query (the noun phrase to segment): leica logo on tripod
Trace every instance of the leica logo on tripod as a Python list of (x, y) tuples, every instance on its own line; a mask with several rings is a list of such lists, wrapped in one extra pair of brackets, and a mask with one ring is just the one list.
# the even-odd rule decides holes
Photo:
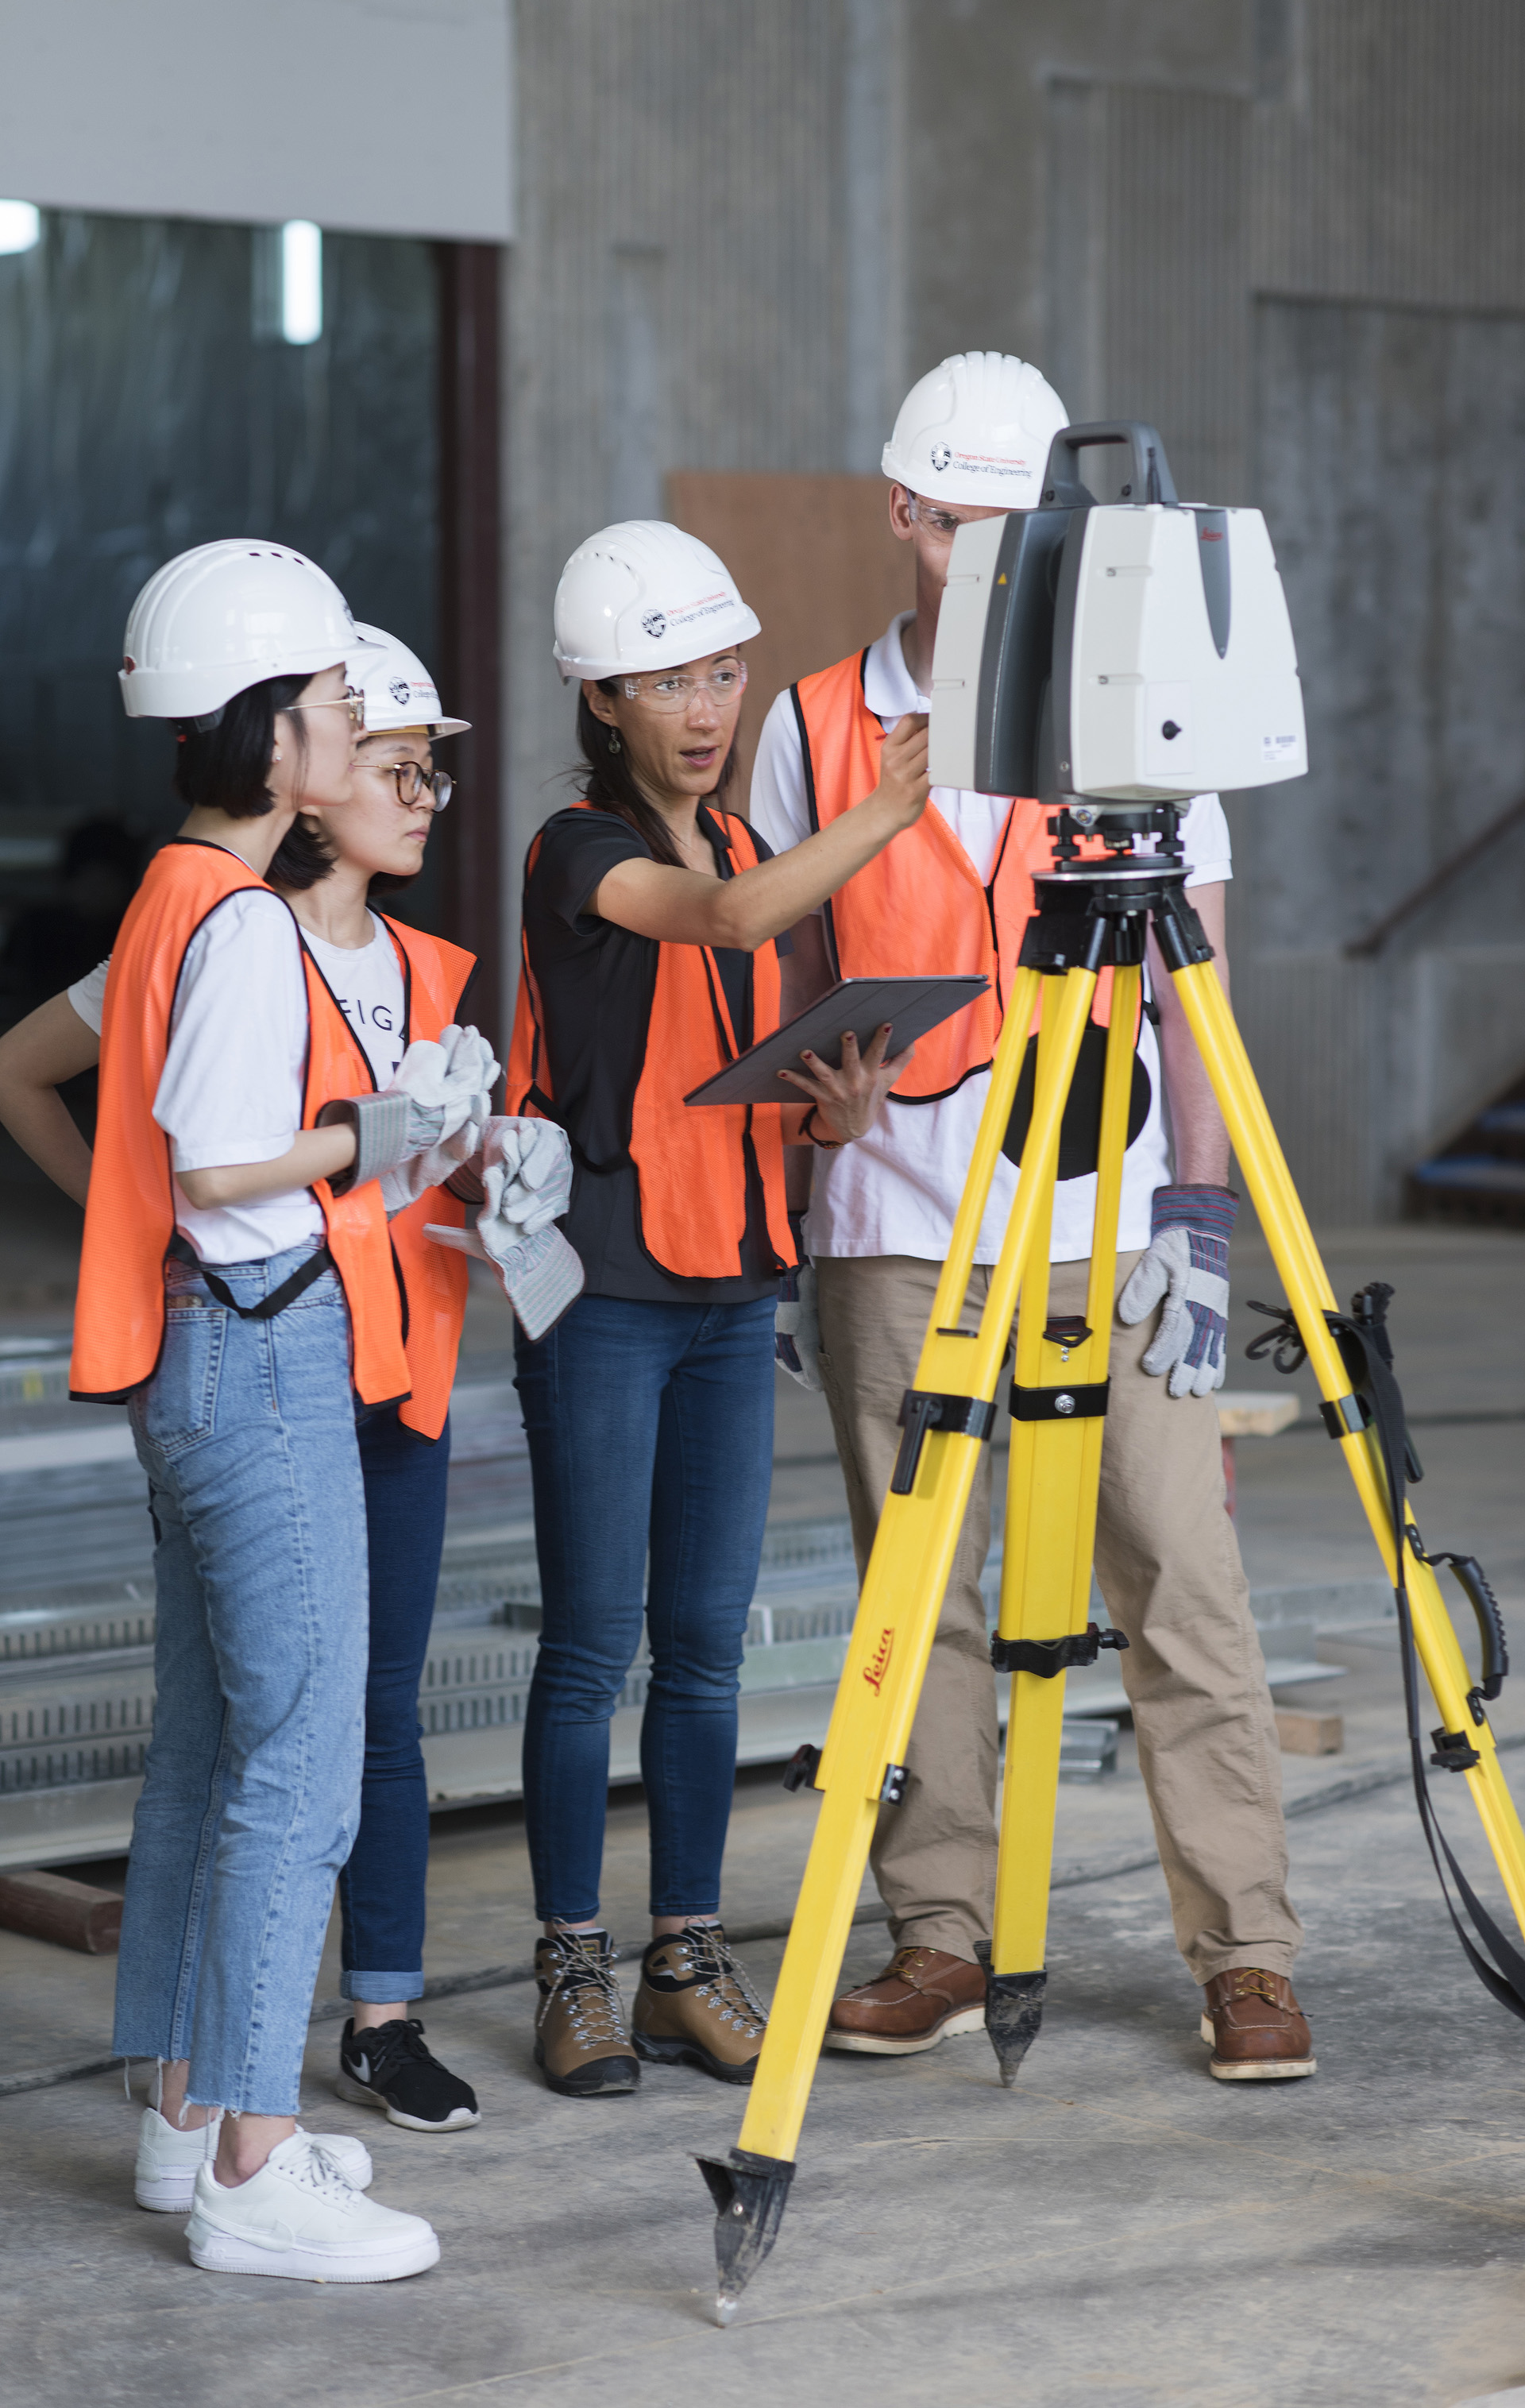
[(889, 1667), (894, 1641), (894, 1629), (891, 1626), (883, 1630), (874, 1656), (863, 1669), (863, 1678), (878, 1696)]

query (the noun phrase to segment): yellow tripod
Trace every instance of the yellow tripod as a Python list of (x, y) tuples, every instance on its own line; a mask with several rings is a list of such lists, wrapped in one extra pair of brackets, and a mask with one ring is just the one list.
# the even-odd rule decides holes
[[(1010, 2083), (1040, 2023), (1065, 1667), (1117, 1641), (1087, 1625), (1113, 1305), (1117, 1229), (1142, 964), (1150, 924), (1210, 1079), (1290, 1303), (1285, 1337), (1301, 1344), (1401, 1604), (1406, 1671), (1412, 1672), (1409, 1632), (1442, 1718), (1433, 1761), (1465, 1775), (1516, 1920), (1525, 1928), (1525, 1835), (1504, 1779), (1484, 1709), (1505, 1668), (1496, 1609), (1470, 1558), (1456, 1566), (1484, 1624), (1489, 1675), (1475, 1684), (1403, 1496), (1401, 1407), (1381, 1363), (1364, 1379), (1359, 1333), (1341, 1317), (1184, 882), (1170, 811), (1113, 820), (1115, 850), (1103, 861), (1075, 858), (1077, 824), (1062, 812), (1054, 869), (1041, 876), (969, 1171), (916, 1374), (902, 1409), (903, 1440), (868, 1567), (824, 1749), (805, 1752), (792, 1786), (811, 1777), (823, 1798), (738, 2144), (726, 2158), (698, 2158), (717, 2210), (718, 2322), (730, 2323), (745, 2285), (774, 2243), (877, 1813), (899, 1799), (909, 1734), (981, 1447), (995, 1427), (997, 1386), (1020, 1293), (997, 1665), (1012, 1670), (1000, 1856), (986, 2020), (1005, 2084)], [(1114, 976), (1098, 1134), (1098, 1191), (1088, 1307), (1081, 1325), (1047, 1321), (1048, 1235), (1061, 1129), (1102, 968)], [(1019, 1189), (977, 1332), (959, 1328), (975, 1248), (1042, 993), (1034, 1095)], [(1480, 1926), (1518, 1985), (1525, 1970), (1483, 1915)], [(1133, 836), (1153, 831), (1162, 852), (1131, 851)], [(1473, 1959), (1502, 1996), (1511, 1985), (1480, 1962)], [(1427, 1836), (1436, 1842), (1418, 1771)]]

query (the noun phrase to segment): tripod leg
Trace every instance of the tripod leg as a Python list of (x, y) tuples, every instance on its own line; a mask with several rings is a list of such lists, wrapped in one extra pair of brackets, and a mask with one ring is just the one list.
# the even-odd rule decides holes
[(1019, 971), (1009, 1001), (975, 1154), (916, 1375), (904, 1407), (901, 1455), (878, 1526), (815, 1785), (825, 1793), (737, 2145), (728, 2160), (699, 2158), (717, 2207), (718, 2321), (729, 2323), (744, 2286), (771, 2247), (794, 2168), (792, 2162), (880, 1801), (895, 1799), (914, 1713), (977, 1461), (993, 1419), (993, 1398), (1019, 1288), (1058, 1151), (1059, 1130), (1096, 982), (1094, 969), (1069, 971), (1036, 1086), (1027, 1147), (1035, 1175), (1020, 1183), (977, 1333), (957, 1328), (984, 1209), (1010, 1112), (1040, 984), (1036, 970)]
[[(1134, 967), (1115, 969), (1098, 1152), (1098, 1182), (1084, 1336), (1048, 1324), (1048, 1247), (1052, 1201), (1050, 1181), (1022, 1290), (1017, 1343), (999, 1632), (1002, 1641), (1047, 1642), (1084, 1633), (1088, 1623), (1115, 1278), (1116, 1240), (1130, 1103), (1140, 975)], [(1065, 1676), (1062, 1664), (1052, 1670), (1012, 1670), (987, 2026), (1005, 2086), (1010, 2086), (1040, 2026)]]
[[(1209, 962), (1172, 969), (1172, 977), (1224, 1116), (1323, 1399), (1334, 1408), (1343, 1426), (1342, 1451), (1390, 1576), (1396, 1586), (1399, 1570), (1387, 1484), (1375, 1445), (1353, 1412), (1348, 1424), (1340, 1410), (1350, 1386), (1342, 1357), (1323, 1317), (1334, 1298), (1226, 997)], [(1478, 1759), (1464, 1773), (1515, 1916), (1525, 1929), (1525, 1834), (1500, 1767), (1491, 1730), (1468, 1701), (1472, 1683), (1433, 1570), (1414, 1549), (1411, 1518), (1405, 1515), (1403, 1572), (1409, 1601), (1416, 1647), (1447, 1733), (1464, 1733)]]

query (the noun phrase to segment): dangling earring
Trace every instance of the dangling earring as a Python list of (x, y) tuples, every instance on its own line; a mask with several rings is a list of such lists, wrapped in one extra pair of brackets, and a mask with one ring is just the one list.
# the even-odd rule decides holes
[(608, 749), (611, 753), (618, 754), (622, 751), (620, 735), (618, 729), (611, 727), (608, 733)]

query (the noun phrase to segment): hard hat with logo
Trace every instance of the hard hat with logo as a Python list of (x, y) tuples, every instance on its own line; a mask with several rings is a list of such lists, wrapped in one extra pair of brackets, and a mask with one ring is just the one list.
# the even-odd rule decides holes
[(164, 565), (140, 591), (129, 614), (119, 679), (127, 716), (216, 722), (224, 705), (244, 689), (270, 679), (293, 675), (307, 677), (370, 653), (370, 645), (359, 638), (349, 606), (329, 576), (294, 549), (256, 539), (233, 538), (198, 546)]
[(470, 722), (444, 716), (435, 684), (419, 658), (397, 638), (371, 624), (356, 622), (354, 631), (365, 649), (357, 652), (352, 648), (347, 661), (350, 675), (364, 695), (366, 735), (422, 727), (435, 738), (468, 730)]
[(554, 601), (554, 656), (564, 681), (663, 670), (732, 648), (760, 632), (760, 624), (717, 555), (697, 538), (664, 522), (634, 521), (608, 526), (578, 547), (564, 566)]
[(1037, 507), (1049, 448), (1055, 435), (1070, 422), (1062, 403), (1036, 367), (1010, 355), (991, 351), (951, 355), (914, 385), (898, 412), (892, 435), (882, 452), (883, 474), (933, 502), (985, 506), (1006, 510)]

